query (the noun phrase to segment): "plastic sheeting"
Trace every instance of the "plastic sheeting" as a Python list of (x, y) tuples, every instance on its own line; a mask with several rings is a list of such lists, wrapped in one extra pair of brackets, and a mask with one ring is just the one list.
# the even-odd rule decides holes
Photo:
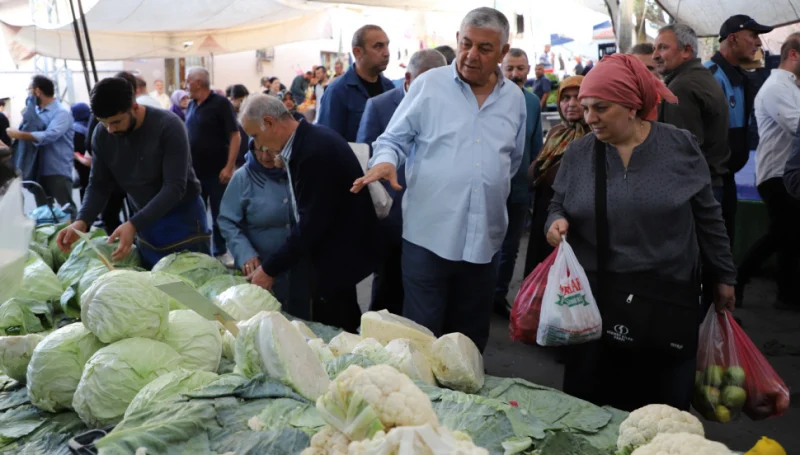
[[(85, 14), (96, 60), (112, 60), (218, 54), (247, 50), (306, 40), (332, 38), (333, 33), (330, 18), (326, 11), (327, 5), (309, 6), (303, 3), (286, 0), (101, 0)], [(68, 59), (79, 59), (70, 19), (64, 23), (62, 16), (58, 22), (68, 24), (54, 29), (34, 26), (30, 14), (21, 14), (20, 0), (8, 0), (0, 5), (0, 24), (10, 51), (16, 62), (37, 54)], [(59, 11), (60, 16), (66, 14), (71, 19), (69, 12)]]

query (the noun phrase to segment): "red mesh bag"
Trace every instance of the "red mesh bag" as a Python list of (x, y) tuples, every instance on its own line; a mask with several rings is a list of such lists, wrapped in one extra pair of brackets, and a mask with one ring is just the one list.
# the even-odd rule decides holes
[(734, 344), (746, 376), (745, 387), (747, 394), (747, 399), (744, 409), (744, 413), (753, 420), (759, 420), (783, 415), (785, 411), (789, 408), (790, 398), (789, 390), (784, 382), (774, 370), (766, 359), (741, 328), (733, 319), (732, 315), (726, 312), (726, 316), (731, 327)]
[(531, 344), (536, 344), (536, 342), (543, 297), (546, 288), (549, 272), (556, 259), (558, 249), (554, 249), (554, 251), (528, 275), (523, 282), (517, 295), (514, 300), (510, 318), (510, 338), (515, 341), (520, 341)]

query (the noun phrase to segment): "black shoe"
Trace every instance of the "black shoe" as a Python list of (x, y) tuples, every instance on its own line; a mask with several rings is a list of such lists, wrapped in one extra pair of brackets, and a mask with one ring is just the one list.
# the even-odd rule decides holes
[(495, 296), (493, 307), (493, 312), (498, 315), (505, 318), (510, 318), (510, 306), (507, 301), (505, 297), (501, 296)]

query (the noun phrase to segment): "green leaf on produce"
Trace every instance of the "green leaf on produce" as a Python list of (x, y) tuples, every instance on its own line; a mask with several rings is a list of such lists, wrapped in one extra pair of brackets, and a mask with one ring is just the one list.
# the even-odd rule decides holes
[(596, 432), (607, 425), (613, 416), (610, 412), (602, 408), (554, 389), (534, 384), (528, 381), (516, 378), (500, 378), (487, 376), (484, 387), (477, 393), (483, 396), (499, 399), (505, 402), (516, 402), (520, 408), (526, 410), (553, 429), (570, 430), (576, 430), (588, 433)]
[(249, 381), (236, 389), (234, 393), (237, 397), (245, 399), (274, 398), (291, 398), (303, 402), (311, 402), (298, 394), (290, 387), (273, 378), (270, 378), (263, 374), (258, 374)]
[(220, 261), (206, 254), (191, 252), (182, 252), (168, 255), (160, 260), (152, 269), (153, 272), (164, 272), (180, 276), (186, 279), (191, 283), (193, 287), (198, 288), (214, 277), (228, 273), (227, 269)]
[(52, 455), (73, 455), (66, 443), (74, 436), (88, 430), (74, 412), (64, 412), (56, 414), (44, 413), (42, 417), (46, 420), (35, 431), (0, 449), (0, 455), (39, 455), (43, 454)]
[(217, 379), (218, 375), (215, 373), (203, 371), (194, 371), (181, 369), (173, 372), (162, 375), (152, 381), (139, 391), (128, 406), (125, 412), (126, 417), (138, 411), (151, 407), (156, 403), (171, 402), (177, 401), (182, 399), (184, 393), (197, 389), (206, 385)]
[(353, 354), (345, 354), (343, 355), (327, 361), (323, 364), (330, 379), (333, 380), (342, 372), (352, 365), (357, 365), (366, 368), (374, 365), (375, 364), (365, 357)]
[(420, 382), (415, 383), (428, 395), (441, 424), (453, 430), (461, 431), (469, 435), (477, 446), (486, 448), (492, 453), (500, 453), (504, 451), (502, 444), (507, 441), (523, 437), (528, 437), (539, 440), (544, 439), (546, 435), (545, 431), (548, 426), (543, 423), (535, 416), (502, 401), (481, 396), (466, 394), (461, 392), (427, 386)]
[(20, 287), (16, 294), (18, 298), (38, 301), (43, 302), (51, 302), (58, 301), (64, 290), (57, 276), (52, 270), (37, 254), (33, 253), (29, 257), (26, 265), (24, 269), (22, 282)]
[(160, 403), (132, 414), (126, 418), (109, 434), (95, 443), (100, 455), (113, 455), (132, 454), (139, 448), (145, 448), (149, 453), (169, 455), (195, 453), (200, 455), (212, 453), (209, 449), (208, 429), (218, 427), (214, 403), (206, 400), (195, 400), (190, 402)]
[(310, 436), (300, 430), (289, 428), (285, 428), (280, 430), (252, 432), (252, 431), (237, 434), (235, 438), (228, 439), (225, 444), (215, 445), (212, 444), (212, 448), (218, 453), (233, 452), (239, 454), (298, 454), (310, 445)]
[(0, 333), (7, 335), (24, 335), (30, 333), (40, 333), (53, 327), (53, 305), (48, 302), (43, 302), (34, 300), (17, 298), (13, 298), (0, 305)]
[(223, 274), (212, 278), (204, 284), (198, 289), (198, 292), (210, 300), (212, 300), (227, 289), (236, 285), (248, 283), (244, 277), (231, 275), (227, 274)]
[(215, 380), (205, 386), (184, 394), (190, 398), (217, 398), (229, 396), (234, 396), (236, 390), (241, 386), (251, 381), (251, 380), (243, 376), (235, 374), (225, 374), (220, 376)]
[(4, 412), (10, 409), (18, 407), (25, 404), (30, 404), (30, 399), (25, 385), (21, 383), (15, 383), (14, 387), (10, 387), (2, 392), (0, 392), (0, 412)]
[(25, 405), (9, 410), (0, 415), (0, 449), (12, 443), (18, 439), (28, 435), (45, 423), (43, 416), (44, 412), (31, 405)]

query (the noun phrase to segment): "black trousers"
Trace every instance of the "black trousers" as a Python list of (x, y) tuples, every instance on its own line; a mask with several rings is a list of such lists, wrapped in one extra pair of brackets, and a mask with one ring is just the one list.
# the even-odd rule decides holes
[(361, 311), (358, 302), (356, 287), (353, 287), (334, 292), (325, 292), (323, 293), (315, 292), (312, 301), (312, 320), (318, 322), (328, 325), (341, 328), (352, 333), (356, 333), (360, 325)]
[(681, 359), (669, 357), (656, 352), (635, 352), (609, 346), (600, 341), (566, 347), (564, 351), (566, 358), (563, 387), (564, 392), (600, 406), (607, 405), (626, 411), (632, 411), (648, 404), (666, 404), (685, 411), (689, 410), (694, 382), (696, 366), (696, 356)]
[(394, 314), (403, 315), (403, 308), (404, 292), (402, 270), (402, 242), (388, 245), (385, 257), (374, 274), (372, 288), (370, 311), (377, 311), (385, 309)]
[(124, 201), (127, 194), (117, 187), (111, 192), (101, 215), (102, 216), (104, 229), (109, 236), (122, 224), (120, 214), (123, 208)]
[(777, 255), (778, 270), (776, 276), (779, 299), (792, 303), (800, 301), (797, 295), (798, 286), (796, 282), (797, 278), (798, 265), (800, 261), (800, 237), (798, 237), (797, 230), (800, 225), (800, 201), (792, 197), (787, 191), (781, 178), (772, 178), (761, 183), (757, 189), (766, 206), (770, 222), (767, 238), (761, 243), (766, 252), (770, 252), (773, 248)]

